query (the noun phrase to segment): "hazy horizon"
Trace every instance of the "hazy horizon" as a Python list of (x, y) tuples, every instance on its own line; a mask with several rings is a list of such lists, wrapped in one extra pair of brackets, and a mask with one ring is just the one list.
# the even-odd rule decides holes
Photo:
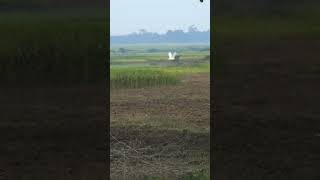
[(190, 26), (193, 25), (201, 31), (206, 31), (210, 29), (210, 0), (206, 0), (202, 3), (198, 0), (177, 0), (173, 1), (167, 0), (160, 0), (156, 1), (148, 0), (137, 0), (133, 1), (129, 0), (110, 0), (111, 7), (110, 28), (111, 36), (126, 35), (131, 34), (135, 32), (139, 32), (140, 29), (144, 29), (150, 32), (162, 34), (167, 32), (167, 30), (180, 30), (187, 31)]
[[(190, 26), (184, 29), (169, 29), (165, 30), (162, 32), (153, 32), (146, 29), (143, 29), (147, 31), (145, 32), (152, 33), (157, 33), (159, 35), (163, 35), (167, 33), (169, 31), (183, 30), (186, 33), (188, 33), (188, 29)], [(125, 36), (131, 35), (135, 33), (139, 34), (141, 32), (139, 32), (140, 30), (133, 32), (129, 32), (126, 34), (116, 34), (118, 35), (113, 34), (113, 35), (111, 33), (111, 36)], [(199, 29), (198, 27), (194, 26), (195, 27), (200, 31), (202, 32), (206, 31), (210, 31), (210, 28), (206, 29)]]

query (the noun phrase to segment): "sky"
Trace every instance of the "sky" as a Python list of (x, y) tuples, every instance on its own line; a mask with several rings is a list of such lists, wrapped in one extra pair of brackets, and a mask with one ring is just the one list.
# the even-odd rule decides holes
[(209, 30), (210, 26), (210, 0), (206, 0), (202, 3), (198, 0), (110, 0), (110, 16), (110, 26), (111, 35), (122, 35), (137, 32), (141, 29), (144, 29), (150, 32), (164, 33), (168, 30), (172, 30), (181, 29), (185, 31), (187, 30), (189, 26), (194, 25), (200, 30)]

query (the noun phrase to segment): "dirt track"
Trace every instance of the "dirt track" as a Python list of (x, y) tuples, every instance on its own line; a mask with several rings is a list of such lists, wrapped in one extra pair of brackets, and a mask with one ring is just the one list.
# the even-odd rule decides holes
[(245, 45), (235, 41), (229, 44), (227, 70), (225, 74), (217, 75), (214, 82), (214, 98), (217, 111), (214, 115), (214, 137), (212, 141), (214, 145), (214, 179), (225, 180), (235, 179), (239, 180), (262, 179), (270, 180), (279, 179), (283, 180), (290, 179), (319, 179), (320, 146), (319, 141), (320, 125), (319, 116), (320, 88), (319, 84), (320, 76), (319, 51), (320, 43), (316, 40), (304, 40), (291, 38), (286, 41), (252, 45)]

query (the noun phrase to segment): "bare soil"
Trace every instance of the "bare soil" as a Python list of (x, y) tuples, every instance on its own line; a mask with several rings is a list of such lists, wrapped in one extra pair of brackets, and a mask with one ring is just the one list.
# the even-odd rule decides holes
[(199, 74), (189, 75), (183, 78), (183, 84), (176, 86), (170, 86), (154, 88), (128, 89), (111, 89), (111, 177), (114, 179), (140, 179), (146, 176), (151, 177), (166, 177), (170, 179), (175, 179), (187, 175), (196, 171), (205, 170), (209, 171), (210, 143), (210, 137), (209, 133), (210, 127), (209, 73), (201, 73)]

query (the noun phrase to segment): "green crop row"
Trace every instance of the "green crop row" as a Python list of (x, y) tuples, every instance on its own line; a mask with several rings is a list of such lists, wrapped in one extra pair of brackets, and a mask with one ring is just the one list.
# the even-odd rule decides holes
[(181, 82), (180, 81), (177, 75), (172, 73), (167, 73), (157, 69), (149, 68), (121, 68), (117, 69), (112, 69), (111, 72), (111, 78), (110, 80), (111, 84), (111, 88), (135, 88), (159, 86), (174, 85), (175, 85)]

